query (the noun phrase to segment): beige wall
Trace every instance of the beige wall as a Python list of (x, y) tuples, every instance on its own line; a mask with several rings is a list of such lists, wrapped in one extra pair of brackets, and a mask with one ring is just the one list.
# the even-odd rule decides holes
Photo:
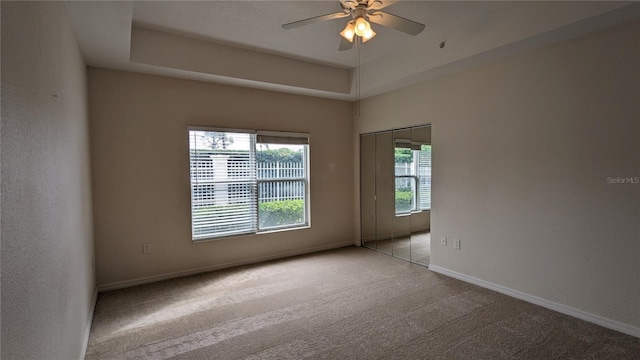
[(2, 359), (77, 359), (81, 357), (89, 329), (95, 290), (95, 278), (92, 266), (93, 245), (92, 238), (92, 214), (90, 182), (87, 107), (86, 70), (62, 2), (51, 3), (3, 2), (2, 6), (2, 70), (2, 131), (1, 138), (2, 174), (1, 195), (2, 229), (2, 290)]
[[(361, 117), (354, 125), (354, 138), (361, 133), (425, 123), (432, 123), (433, 151), (432, 264), (596, 316), (639, 335), (640, 323), (640, 184), (609, 184), (607, 177), (640, 177), (640, 171), (640, 42), (640, 23), (636, 22), (516, 56), (456, 74), (365, 100), (362, 104)], [(462, 250), (439, 246), (439, 238), (444, 236), (461, 238)]]
[[(352, 106), (350, 102), (336, 101), (199, 82), (100, 69), (89, 68), (89, 81), (92, 163), (94, 195), (96, 261), (98, 284), (104, 289), (195, 271), (226, 266), (353, 243), (352, 160)], [(310, 133), (311, 228), (305, 229), (192, 243), (190, 223), (190, 195), (187, 127), (191, 125)], [(141, 246), (146, 243), (151, 245), (151, 254), (143, 255)]]

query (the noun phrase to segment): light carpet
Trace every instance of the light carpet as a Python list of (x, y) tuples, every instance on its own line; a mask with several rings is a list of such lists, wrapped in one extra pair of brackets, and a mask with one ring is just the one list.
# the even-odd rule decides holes
[(90, 336), (86, 359), (464, 359), (640, 359), (640, 339), (610, 330), (466, 283), (431, 272), (425, 267), (413, 264), (365, 248), (349, 247), (340, 249), (101, 293), (98, 298)]

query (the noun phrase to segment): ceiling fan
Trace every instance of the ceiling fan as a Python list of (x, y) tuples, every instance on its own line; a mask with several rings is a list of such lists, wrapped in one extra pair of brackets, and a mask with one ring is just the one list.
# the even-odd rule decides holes
[(291, 29), (319, 22), (349, 17), (350, 15), (351, 19), (340, 34), (342, 36), (339, 51), (347, 50), (352, 48), (354, 39), (361, 37), (363, 42), (366, 42), (376, 36), (376, 34), (371, 27), (369, 21), (373, 23), (392, 28), (411, 35), (416, 35), (423, 31), (425, 25), (405, 18), (382, 11), (383, 3), (379, 0), (339, 0), (343, 11), (300, 20), (282, 25), (282, 29)]

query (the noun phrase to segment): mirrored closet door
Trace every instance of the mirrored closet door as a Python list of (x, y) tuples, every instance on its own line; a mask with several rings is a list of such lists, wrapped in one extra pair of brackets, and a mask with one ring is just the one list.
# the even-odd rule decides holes
[(431, 167), (431, 126), (426, 125), (409, 128), (399, 129), (361, 135), (360, 143), (361, 161), (360, 187), (361, 191), (361, 241), (363, 246), (409, 261), (428, 266), (430, 258)]

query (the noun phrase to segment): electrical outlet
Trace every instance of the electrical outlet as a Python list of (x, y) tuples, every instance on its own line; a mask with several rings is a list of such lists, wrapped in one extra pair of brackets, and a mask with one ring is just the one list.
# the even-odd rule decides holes
[(151, 252), (151, 248), (150, 244), (143, 244), (143, 254), (150, 254)]
[(441, 246), (447, 246), (447, 240), (446, 236), (442, 236), (441, 239)]
[(461, 246), (460, 239), (454, 239), (454, 249), (460, 250)]

